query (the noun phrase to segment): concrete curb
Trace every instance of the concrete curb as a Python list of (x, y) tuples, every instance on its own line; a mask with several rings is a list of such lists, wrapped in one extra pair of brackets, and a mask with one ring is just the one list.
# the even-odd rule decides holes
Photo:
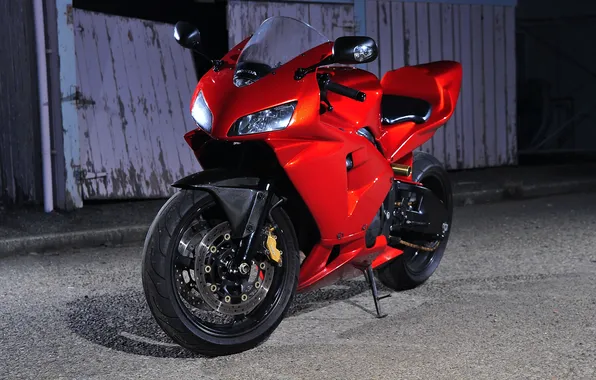
[[(145, 238), (150, 225), (122, 226), (121, 227), (71, 232), (58, 234), (34, 236), (22, 238), (14, 238), (0, 241), (0, 258), (20, 253), (39, 252), (60, 249), (66, 247), (81, 248), (96, 247), (104, 244), (109, 245), (132, 243), (141, 243)], [(466, 191), (459, 191), (454, 194), (454, 205), (459, 207), (474, 204), (494, 203), (506, 200), (525, 199), (536, 198), (557, 195), (596, 191), (596, 179), (573, 180), (565, 182), (547, 183), (535, 185), (509, 184), (502, 188)]]
[(40, 235), (21, 238), (16, 238), (0, 240), (0, 257), (4, 257), (20, 253), (39, 252), (55, 250), (66, 247), (73, 248), (82, 248), (95, 247), (103, 245), (110, 245), (142, 242), (145, 238), (150, 225), (138, 225), (136, 226), (125, 226), (116, 228), (112, 228), (88, 230), (47, 235)]
[(475, 204), (479, 204), (494, 203), (507, 200), (518, 200), (536, 198), (558, 195), (591, 192), (596, 191), (596, 179), (592, 179), (572, 180), (563, 182), (537, 184), (527, 184), (529, 185), (510, 183), (501, 188), (466, 191), (462, 191), (455, 193), (453, 197), (455, 206), (463, 206)]

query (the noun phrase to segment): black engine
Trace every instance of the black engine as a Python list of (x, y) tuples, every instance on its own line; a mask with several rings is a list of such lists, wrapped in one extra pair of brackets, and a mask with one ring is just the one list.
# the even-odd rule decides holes
[(365, 239), (368, 249), (374, 245), (377, 237), (381, 235), (386, 235), (391, 245), (402, 240), (407, 241), (434, 241), (443, 239), (449, 228), (449, 214), (446, 206), (431, 190), (422, 186), (395, 181), (382, 205), (367, 230)]

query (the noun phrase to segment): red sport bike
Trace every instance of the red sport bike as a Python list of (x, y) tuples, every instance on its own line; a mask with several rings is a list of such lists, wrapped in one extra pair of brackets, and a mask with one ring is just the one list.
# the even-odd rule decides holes
[[(167, 201), (152, 223), (145, 242), (142, 277), (147, 303), (160, 326), (179, 345), (207, 357), (246, 351), (265, 341), (281, 322), (297, 292), (310, 291), (363, 274), (371, 288), (378, 317), (382, 317), (375, 279), (395, 291), (410, 289), (424, 283), (435, 271), (445, 251), (452, 221), (452, 190), (445, 168), (431, 155), (414, 150), (428, 140), (452, 116), (460, 91), (462, 68), (458, 62), (444, 61), (405, 67), (387, 72), (380, 81), (374, 74), (351, 66), (376, 60), (379, 50), (373, 38), (352, 35), (330, 41), (306, 23), (285, 16), (266, 19), (254, 34), (233, 48), (202, 77), (192, 97), (190, 111), (198, 127), (183, 136), (204, 170), (173, 183), (180, 190)], [(198, 29), (182, 21), (175, 26), (174, 37), (183, 46), (196, 51), (201, 38)]]

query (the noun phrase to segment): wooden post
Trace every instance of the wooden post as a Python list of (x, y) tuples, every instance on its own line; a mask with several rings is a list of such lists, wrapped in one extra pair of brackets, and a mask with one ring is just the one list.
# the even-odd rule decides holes
[(75, 174), (80, 167), (80, 149), (78, 120), (75, 96), (77, 89), (77, 83), (73, 13), (72, 0), (56, 0), (58, 47), (58, 51), (60, 63), (60, 82), (62, 125), (63, 139), (63, 151), (56, 154), (64, 154), (65, 169), (63, 177), (57, 177), (55, 181), (64, 181), (64, 209), (82, 208), (83, 204), (81, 190)]

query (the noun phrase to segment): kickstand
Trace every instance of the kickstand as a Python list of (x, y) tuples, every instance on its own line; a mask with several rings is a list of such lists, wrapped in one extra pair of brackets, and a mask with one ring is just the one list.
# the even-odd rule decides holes
[(391, 293), (384, 296), (379, 297), (376, 285), (376, 283), (372, 267), (370, 264), (364, 271), (365, 278), (371, 289), (376, 310), (377, 318), (383, 318), (387, 316), (387, 314), (383, 314), (381, 309), (380, 300), (391, 296)]

